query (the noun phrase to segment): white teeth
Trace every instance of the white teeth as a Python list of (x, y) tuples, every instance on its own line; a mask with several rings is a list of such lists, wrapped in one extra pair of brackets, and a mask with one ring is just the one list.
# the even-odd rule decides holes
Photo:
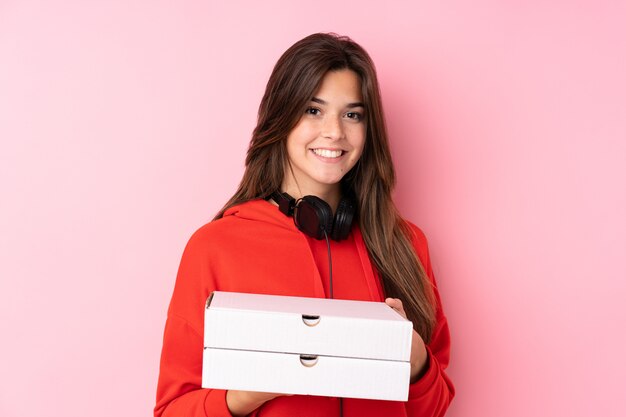
[(317, 149), (316, 149), (313, 149), (313, 152), (317, 155), (328, 158), (337, 158), (342, 155), (342, 151), (340, 150)]

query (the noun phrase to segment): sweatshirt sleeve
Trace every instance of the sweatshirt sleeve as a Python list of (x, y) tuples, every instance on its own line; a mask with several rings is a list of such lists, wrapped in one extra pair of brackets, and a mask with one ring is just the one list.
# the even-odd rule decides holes
[(207, 239), (203, 237), (205, 231), (201, 228), (190, 240), (184, 252), (179, 269), (165, 327), (154, 417), (186, 416), (191, 417), (232, 417), (225, 402), (226, 390), (201, 389), (203, 340), (202, 336), (204, 305), (207, 297), (214, 288), (215, 281), (211, 272)]
[(444, 415), (455, 393), (454, 386), (445, 371), (449, 363), (450, 355), (450, 337), (448, 323), (443, 311), (440, 297), (436, 284), (429, 256), (426, 238), (421, 230), (411, 224), (415, 236), (414, 243), (419, 257), (427, 274), (433, 285), (437, 305), (436, 318), (437, 322), (430, 342), (426, 347), (428, 354), (427, 372), (418, 380), (409, 386), (409, 399), (405, 405), (408, 416), (423, 417), (438, 417)]

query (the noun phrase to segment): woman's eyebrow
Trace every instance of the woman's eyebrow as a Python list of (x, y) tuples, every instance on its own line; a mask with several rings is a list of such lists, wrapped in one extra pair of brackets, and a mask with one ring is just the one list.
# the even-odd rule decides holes
[[(353, 102), (355, 103), (350, 103), (346, 105), (347, 108), (364, 107), (365, 107), (363, 103), (361, 102)], [(311, 101), (322, 105), (327, 105), (328, 103), (324, 100), (321, 99), (317, 97), (312, 97)]]

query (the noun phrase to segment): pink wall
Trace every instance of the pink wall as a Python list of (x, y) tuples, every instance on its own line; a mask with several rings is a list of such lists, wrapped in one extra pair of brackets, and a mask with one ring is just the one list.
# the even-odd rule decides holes
[(626, 416), (623, 393), (626, 382), (625, 328), (626, 176), (626, 5), (618, 1), (440, 2), (245, 2), (111, 1), (107, 2), (6, 0), (0, 3), (0, 312), (0, 416), (138, 416), (151, 414), (165, 313), (183, 246), (194, 229), (208, 220), (233, 191), (242, 173), (243, 159), (264, 84), (276, 59), (289, 44), (314, 31), (333, 31), (352, 36), (369, 50), (378, 66), (399, 176), (397, 199), (403, 213), (426, 231), (454, 337), (452, 375), (459, 391), (448, 416)]

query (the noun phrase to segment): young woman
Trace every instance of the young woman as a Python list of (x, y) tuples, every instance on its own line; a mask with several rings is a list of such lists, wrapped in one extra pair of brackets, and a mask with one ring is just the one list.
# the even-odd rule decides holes
[[(432, 273), (426, 240), (421, 230), (400, 217), (390, 197), (395, 180), (374, 64), (364, 49), (348, 38), (329, 34), (313, 34), (296, 43), (283, 54), (273, 70), (260, 105), (257, 123), (247, 155), (245, 172), (239, 188), (212, 222), (199, 229), (191, 238), (183, 254), (165, 328), (155, 416), (372, 416), (443, 416), (455, 392), (445, 372), (449, 359), (449, 332)], [(204, 302), (213, 290), (311, 297), (383, 301), (414, 323), (411, 359), (411, 376), (408, 402), (398, 402), (201, 389)], [(308, 212), (314, 213), (312, 222), (309, 214), (295, 223), (288, 215)]]

